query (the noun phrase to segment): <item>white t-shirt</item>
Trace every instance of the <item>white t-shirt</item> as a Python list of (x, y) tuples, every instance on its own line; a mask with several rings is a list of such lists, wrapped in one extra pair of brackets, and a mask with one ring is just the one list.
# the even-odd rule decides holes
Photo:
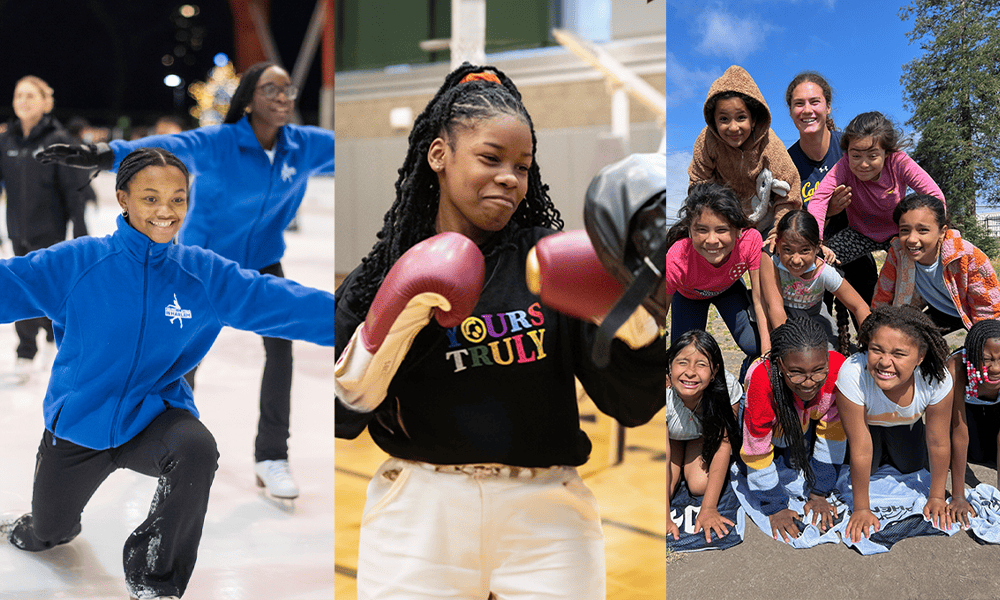
[[(666, 419), (670, 439), (686, 441), (697, 439), (703, 435), (701, 416), (696, 414), (685, 406), (682, 399), (674, 393), (673, 388), (666, 388)], [(743, 389), (737, 378), (727, 371), (724, 371), (730, 398), (731, 406), (739, 403), (743, 393)]]
[(946, 372), (944, 381), (940, 382), (934, 381), (930, 383), (923, 377), (920, 367), (916, 367), (913, 374), (915, 385), (914, 398), (909, 406), (901, 407), (886, 397), (867, 370), (867, 353), (859, 352), (847, 358), (840, 370), (835, 387), (850, 401), (866, 408), (866, 422), (870, 425), (888, 426), (911, 425), (921, 418), (927, 406), (936, 404), (950, 394), (953, 384), (950, 373)]

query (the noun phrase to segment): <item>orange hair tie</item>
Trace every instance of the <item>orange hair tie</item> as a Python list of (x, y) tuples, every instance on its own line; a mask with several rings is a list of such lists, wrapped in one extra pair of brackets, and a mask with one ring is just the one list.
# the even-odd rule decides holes
[(460, 84), (472, 81), (479, 80), (487, 81), (502, 85), (502, 84), (496, 74), (488, 71), (476, 72), (467, 74), (459, 83)]

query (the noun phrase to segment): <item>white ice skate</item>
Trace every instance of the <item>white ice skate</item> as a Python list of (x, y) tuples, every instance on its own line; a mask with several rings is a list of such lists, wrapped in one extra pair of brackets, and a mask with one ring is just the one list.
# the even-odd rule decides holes
[(294, 508), (293, 500), (299, 496), (299, 489), (291, 474), (288, 460), (267, 460), (255, 463), (256, 484), (269, 496), (285, 504), (285, 508)]

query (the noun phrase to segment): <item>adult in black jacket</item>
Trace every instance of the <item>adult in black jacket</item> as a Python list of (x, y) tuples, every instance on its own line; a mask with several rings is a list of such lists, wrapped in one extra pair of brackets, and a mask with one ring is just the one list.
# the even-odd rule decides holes
[[(33, 159), (33, 152), (54, 143), (73, 143), (73, 138), (50, 113), (53, 107), (53, 91), (43, 80), (33, 75), (20, 78), (15, 88), (13, 106), (16, 118), (9, 121), (6, 132), (0, 133), (0, 180), (6, 189), (7, 205), (7, 229), (15, 255), (20, 256), (65, 240), (67, 236), (67, 224), (72, 220), (74, 238), (88, 234), (83, 214), (89, 175), (86, 171), (63, 166), (41, 164)], [(45, 328), (49, 342), (53, 340), (52, 325), (48, 319), (40, 318), (15, 323), (18, 339), (16, 372), (22, 382), (27, 380), (37, 348), (36, 339), (39, 329)]]

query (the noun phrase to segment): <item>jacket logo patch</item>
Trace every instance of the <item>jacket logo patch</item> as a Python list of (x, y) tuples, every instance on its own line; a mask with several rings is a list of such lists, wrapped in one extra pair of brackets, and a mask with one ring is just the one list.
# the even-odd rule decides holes
[(181, 328), (183, 328), (183, 319), (187, 318), (188, 319), (192, 318), (192, 312), (187, 309), (182, 309), (175, 294), (174, 295), (174, 303), (165, 307), (165, 316), (170, 317), (170, 323), (174, 323), (175, 320), (179, 322)]
[(281, 180), (288, 182), (296, 175), (297, 171), (294, 167), (289, 166), (287, 162), (285, 162), (282, 167), (281, 172)]

